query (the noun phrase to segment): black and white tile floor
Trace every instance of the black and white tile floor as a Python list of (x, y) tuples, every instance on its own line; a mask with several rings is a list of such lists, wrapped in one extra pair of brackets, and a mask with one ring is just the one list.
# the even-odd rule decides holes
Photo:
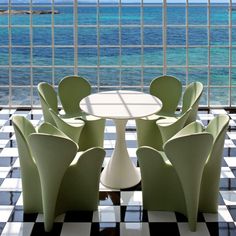
[[(231, 236), (236, 235), (236, 113), (229, 113), (231, 118), (230, 127), (225, 140), (224, 157), (222, 163), (221, 182), (220, 186), (219, 199), (218, 214), (199, 214), (197, 232), (193, 233), (189, 231), (187, 221), (185, 217), (179, 213), (171, 212), (145, 211), (142, 207), (142, 196), (140, 184), (132, 188), (123, 190), (112, 190), (100, 185), (100, 203), (97, 211), (93, 212), (84, 212), (68, 213), (61, 215), (57, 218), (51, 235), (61, 235), (70, 236), (74, 235), (83, 236), (94, 236), (98, 235), (107, 236), (146, 236), (169, 235), (173, 236), (177, 235), (222, 236)], [(15, 235), (44, 235), (43, 224), (43, 216), (40, 214), (23, 215), (20, 171), (19, 160), (13, 128), (11, 125), (11, 116), (16, 114), (25, 116), (32, 121), (35, 126), (43, 121), (41, 110), (15, 110), (1, 109), (0, 112), (0, 234), (12, 236)], [(137, 164), (136, 151), (136, 138), (135, 125), (134, 121), (128, 121), (126, 136), (129, 154), (136, 165)], [(107, 153), (106, 162), (114, 147), (115, 139), (115, 128), (112, 122), (108, 120), (106, 125), (105, 142), (105, 146)], [(206, 125), (216, 114), (223, 113), (227, 111), (218, 109), (219, 110), (199, 111), (198, 118)]]

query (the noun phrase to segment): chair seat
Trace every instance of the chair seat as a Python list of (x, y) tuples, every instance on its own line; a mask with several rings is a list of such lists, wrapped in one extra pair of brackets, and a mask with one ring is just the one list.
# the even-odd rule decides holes
[(63, 121), (70, 125), (75, 127), (79, 127), (83, 124), (85, 123), (79, 118), (63, 118)]
[(159, 125), (163, 126), (167, 126), (174, 123), (179, 119), (175, 117), (164, 117), (166, 118), (162, 118), (158, 119), (156, 123)]

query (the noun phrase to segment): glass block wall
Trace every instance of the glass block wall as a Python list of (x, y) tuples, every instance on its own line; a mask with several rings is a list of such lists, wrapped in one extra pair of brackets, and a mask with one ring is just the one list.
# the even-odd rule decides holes
[(174, 0), (77, 0), (0, 0), (0, 107), (8, 106), (13, 107), (32, 107), (39, 106), (39, 101), (37, 93), (37, 84), (43, 80), (57, 87), (59, 82), (64, 76), (76, 74), (87, 78), (93, 87), (93, 92), (116, 89), (133, 89), (147, 92), (150, 81), (154, 78), (164, 74), (173, 75), (180, 79), (184, 87), (193, 81), (201, 81), (204, 85), (204, 93), (201, 100), (201, 106), (208, 107), (218, 106), (231, 107), (236, 106), (236, 0)]

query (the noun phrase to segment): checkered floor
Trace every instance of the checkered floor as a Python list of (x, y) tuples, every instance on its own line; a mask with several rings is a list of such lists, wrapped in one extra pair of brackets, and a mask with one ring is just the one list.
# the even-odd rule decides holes
[[(57, 218), (51, 235), (66, 235), (93, 236), (97, 235), (122, 236), (133, 236), (182, 235), (197, 235), (201, 236), (212, 235), (236, 235), (236, 114), (229, 113), (231, 118), (229, 131), (226, 138), (222, 165), (221, 182), (220, 186), (218, 214), (199, 214), (197, 232), (193, 233), (189, 231), (186, 218), (181, 214), (173, 212), (167, 212), (147, 211), (142, 209), (142, 197), (140, 184), (132, 188), (123, 190), (112, 190), (100, 185), (100, 200), (98, 211), (92, 212), (84, 212), (68, 213), (61, 215)], [(25, 116), (32, 121), (35, 126), (42, 122), (42, 114), (41, 110), (12, 110), (2, 109), (0, 112), (0, 235), (44, 235), (43, 224), (43, 216), (40, 214), (23, 214), (19, 160), (13, 128), (11, 125), (11, 116), (16, 114)], [(129, 154), (136, 165), (137, 164), (136, 151), (136, 138), (135, 125), (134, 121), (129, 121), (127, 127), (126, 136)], [(115, 128), (113, 122), (108, 120), (106, 125), (105, 142), (105, 148), (107, 153), (107, 157), (103, 165), (109, 160), (109, 156), (114, 148), (115, 138)], [(199, 111), (198, 117), (204, 125), (217, 114), (227, 112), (224, 110), (211, 110), (209, 111)]]

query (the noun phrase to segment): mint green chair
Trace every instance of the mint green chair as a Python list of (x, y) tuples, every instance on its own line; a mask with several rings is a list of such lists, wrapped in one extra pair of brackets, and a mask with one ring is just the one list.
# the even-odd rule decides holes
[(36, 132), (33, 126), (30, 121), (28, 121), (25, 117), (21, 116), (12, 116), (12, 122), (15, 133), (17, 143), (20, 165), (21, 177), (22, 185), (23, 203), (23, 207), (24, 213), (29, 213), (42, 212), (42, 203), (41, 190), (38, 170), (36, 164), (29, 147), (28, 139), (29, 135)]
[(20, 166), (22, 182), (23, 202), (24, 213), (44, 213), (45, 231), (49, 232), (53, 228), (54, 217), (67, 211), (80, 210), (92, 211), (97, 209), (99, 198), (99, 184), (102, 165), (105, 155), (104, 149), (98, 147), (94, 147), (82, 152), (77, 152), (79, 146), (56, 127), (48, 123), (41, 124), (36, 130), (31, 123), (24, 116), (13, 116), (12, 121), (15, 132), (20, 162)]
[(63, 119), (56, 113), (50, 108), (49, 110), (58, 128), (63, 132), (76, 143), (78, 144), (79, 142), (80, 136), (83, 129), (85, 125), (85, 122), (82, 120), (73, 118)]
[(77, 147), (75, 143), (68, 139), (62, 137), (45, 134), (35, 134), (30, 134), (29, 141), (30, 147), (34, 156), (38, 170), (40, 179), (42, 194), (43, 211), (45, 231), (49, 231), (52, 229), (54, 220), (56, 213), (57, 200), (62, 180), (70, 164), (74, 158), (77, 152)]
[(159, 98), (162, 102), (162, 109), (157, 113), (160, 117), (162, 115), (165, 116), (170, 116), (174, 114), (176, 110), (182, 95), (182, 83), (176, 78), (172, 76), (164, 75), (154, 79), (151, 81), (149, 90), (150, 94)]
[(37, 127), (36, 128), (37, 133), (43, 133), (59, 136), (66, 138), (69, 138), (65, 133), (60, 130), (55, 126), (52, 125), (52, 124), (45, 122), (41, 124)]
[(85, 124), (80, 137), (79, 144), (80, 150), (85, 150), (91, 147), (98, 146), (103, 147), (105, 123), (105, 119), (101, 119), (85, 113), (80, 109), (79, 104), (82, 99), (87, 96), (91, 94), (91, 86), (87, 80), (81, 77), (73, 75), (75, 76), (67, 76), (63, 78), (60, 82), (58, 86), (58, 92), (60, 100), (66, 115), (69, 117), (76, 117), (80, 118), (84, 120)]
[(40, 82), (37, 87), (41, 105), (43, 113), (44, 121), (50, 123), (54, 125), (56, 125), (55, 121), (54, 120), (49, 111), (49, 107), (50, 108), (55, 111), (54, 112), (58, 113), (58, 103), (57, 94), (53, 87), (49, 84), (45, 82)]
[(193, 122), (186, 126), (168, 140), (164, 145), (164, 152), (159, 151), (150, 147), (141, 147), (137, 150), (137, 154), (141, 170), (144, 209), (153, 210), (176, 211), (185, 214), (188, 218), (190, 230), (196, 231), (197, 212), (216, 213), (218, 209), (218, 198), (222, 156), (223, 152), (225, 136), (229, 122), (229, 117), (226, 115), (218, 115), (205, 127), (198, 122)]
[(216, 213), (218, 209), (218, 199), (220, 179), (221, 167), (224, 145), (225, 137), (228, 127), (230, 119), (228, 115), (219, 115), (212, 119), (206, 128), (206, 131), (212, 134), (214, 139), (213, 148), (212, 146), (211, 152), (206, 162), (203, 174), (201, 188), (201, 193), (199, 206), (199, 210), (203, 212)]
[(155, 122), (163, 116), (172, 116), (174, 115), (181, 97), (182, 91), (182, 84), (176, 77), (164, 75), (154, 79), (150, 84), (149, 90), (150, 94), (159, 98), (162, 102), (162, 109), (156, 114), (139, 119), (136, 119), (137, 139), (138, 147), (147, 145), (157, 149), (161, 149), (163, 144), (161, 134)]
[(52, 230), (55, 217), (60, 214), (67, 211), (74, 211), (83, 210), (92, 211), (97, 209), (99, 197), (99, 183), (102, 164), (105, 156), (105, 152), (102, 148), (96, 147), (89, 149), (84, 152), (77, 153), (77, 145), (71, 139), (53, 135), (38, 133), (30, 134), (29, 143), (36, 161), (36, 163), (39, 173), (42, 192), (42, 197), (45, 231), (48, 232)]
[(143, 204), (144, 209), (153, 211), (157, 210), (164, 211), (177, 211), (187, 216), (189, 225), (191, 231), (196, 231), (196, 226), (198, 209), (202, 175), (207, 158), (211, 148), (213, 139), (212, 135), (206, 132), (201, 132), (182, 135), (177, 134), (164, 144), (164, 152), (161, 152), (151, 147), (140, 147), (137, 151), (138, 160), (140, 165), (142, 182)]
[(170, 118), (157, 119), (156, 124), (157, 125), (159, 130), (161, 134), (162, 139), (162, 143), (164, 143), (167, 141), (179, 131), (184, 127), (189, 116), (192, 111), (191, 107), (189, 110), (188, 110), (179, 117), (178, 118), (174, 117), (172, 119)]
[(184, 90), (183, 98), (183, 102), (182, 109), (180, 113), (176, 113), (172, 116), (163, 116), (162, 119), (158, 119), (156, 123), (160, 131), (162, 138), (163, 143), (165, 142), (172, 136), (180, 130), (180, 129), (194, 121), (196, 122), (199, 103), (200, 98), (203, 91), (203, 85), (199, 82), (193, 82), (187, 86), (185, 92)]
[(203, 92), (203, 84), (200, 82), (191, 82), (186, 88), (183, 95), (183, 99), (182, 110), (179, 116), (184, 113), (189, 109), (191, 108), (192, 110), (189, 115), (187, 120), (186, 121), (185, 125), (186, 125), (194, 121), (196, 121), (197, 117), (197, 115), (200, 99)]

